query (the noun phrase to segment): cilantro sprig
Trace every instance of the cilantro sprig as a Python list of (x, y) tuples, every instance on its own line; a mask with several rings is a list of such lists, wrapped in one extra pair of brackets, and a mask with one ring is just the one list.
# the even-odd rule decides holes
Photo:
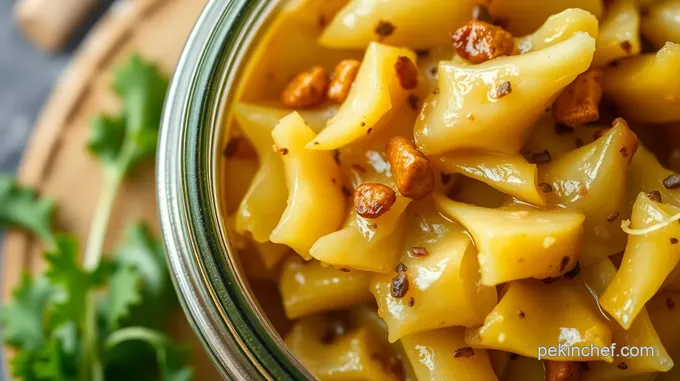
[(55, 207), (55, 203), (50, 199), (37, 197), (35, 192), (32, 188), (24, 187), (19, 187), (13, 178), (6, 176), (0, 176), (0, 227), (11, 227), (18, 228), (38, 236), (46, 246), (53, 247), (56, 243), (52, 230), (51, 223), (52, 217)]
[[(13, 377), (29, 381), (103, 381), (108, 379), (186, 381), (192, 378), (193, 370), (185, 365), (187, 354), (186, 348), (176, 345), (160, 330), (169, 311), (177, 306), (162, 246), (151, 234), (145, 224), (137, 223), (129, 226), (124, 240), (107, 259), (103, 259), (103, 242), (118, 191), (125, 178), (135, 167), (154, 154), (167, 80), (154, 66), (134, 55), (115, 72), (113, 87), (122, 102), (122, 111), (116, 115), (101, 115), (93, 121), (88, 149), (102, 164), (105, 182), (91, 226), (82, 264), (78, 241), (73, 236), (53, 233), (52, 221), (55, 205), (49, 198), (39, 197), (33, 189), (18, 185), (11, 177), (0, 177), (0, 227), (18, 228), (34, 234), (44, 243), (47, 268), (42, 276), (24, 275), (18, 287), (13, 291), (13, 301), (0, 310), (5, 343), (16, 350), (10, 365)], [(157, 363), (155, 371), (147, 365), (150, 359)]]

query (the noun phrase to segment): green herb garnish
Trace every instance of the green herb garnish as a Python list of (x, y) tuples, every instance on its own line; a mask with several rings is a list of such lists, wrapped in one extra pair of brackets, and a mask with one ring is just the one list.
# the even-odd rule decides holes
[[(25, 275), (13, 294), (13, 301), (0, 310), (5, 343), (16, 351), (11, 364), (12, 376), (27, 381), (60, 381), (149, 380), (184, 381), (192, 379), (193, 370), (185, 365), (187, 354), (186, 348), (173, 344), (160, 329), (169, 311), (177, 306), (162, 247), (142, 222), (129, 226), (124, 242), (107, 259), (103, 259), (103, 244), (111, 212), (119, 189), (125, 177), (142, 161), (153, 156), (167, 84), (167, 79), (152, 65), (133, 55), (114, 75), (114, 89), (124, 105), (119, 115), (101, 115), (93, 121), (88, 148), (102, 164), (105, 176), (103, 189), (92, 223), (82, 265), (77, 239), (68, 235), (54, 233), (52, 229), (53, 201), (37, 196), (33, 189), (21, 187), (10, 177), (0, 177), (0, 226), (21, 229), (34, 234), (44, 243), (47, 268), (41, 277)], [(155, 368), (148, 365), (150, 361), (158, 364)]]

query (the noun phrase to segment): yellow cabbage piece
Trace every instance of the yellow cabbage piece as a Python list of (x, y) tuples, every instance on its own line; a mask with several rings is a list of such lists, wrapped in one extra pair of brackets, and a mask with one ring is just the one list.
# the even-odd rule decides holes
[[(585, 289), (576, 282), (568, 280), (559, 280), (549, 285), (537, 280), (521, 280), (511, 282), (499, 303), (487, 317), (484, 325), (478, 328), (467, 328), (466, 333), (466, 343), (474, 348), (482, 348), (503, 350), (529, 357), (538, 357), (538, 347), (557, 347), (561, 345), (580, 347), (587, 347), (591, 345), (599, 347), (611, 346), (612, 331), (603, 320), (602, 316)], [(574, 351), (566, 356), (545, 356), (546, 359), (563, 361), (570, 360), (583, 361), (592, 360), (592, 357), (579, 356), (578, 352)], [(611, 361), (611, 357), (601, 357), (600, 360)]]
[(618, 107), (624, 116), (642, 122), (658, 123), (680, 121), (680, 70), (676, 69), (680, 66), (680, 44), (668, 42), (655, 54), (644, 54), (621, 61), (618, 65), (606, 68), (603, 80), (603, 90), (606, 98), (611, 99)]
[(494, 0), (483, 3), (489, 7), (490, 12), (494, 17), (502, 19), (510, 32), (516, 35), (525, 35), (532, 32), (541, 26), (541, 23), (550, 16), (569, 8), (580, 8), (592, 14), (597, 18), (600, 18), (603, 12), (603, 5), (601, 0), (555, 0), (547, 1), (525, 0)]
[(279, 154), (272, 150), (273, 141), (271, 133), (278, 120), (278, 115), (268, 112), (262, 112), (253, 106), (242, 104), (236, 104), (232, 110), (235, 119), (242, 129), (244, 134), (256, 151), (260, 162), (260, 166), (238, 208), (235, 223), (236, 231), (242, 234), (250, 232), (254, 240), (261, 242), (267, 242), (272, 231), (276, 226), (286, 206), (286, 185), (282, 161)]
[(680, 317), (680, 292), (674, 291), (665, 291), (659, 293), (652, 298), (646, 305), (649, 317), (659, 336), (666, 350), (671, 353), (679, 353), (680, 349), (680, 325), (676, 324)]
[(424, 248), (429, 255), (423, 258), (415, 258), (409, 254), (405, 254), (401, 262), (407, 268), (406, 272), (409, 285), (408, 291), (402, 298), (395, 298), (390, 293), (392, 278), (396, 276), (395, 272), (374, 275), (371, 284), (371, 290), (378, 304), (379, 313), (389, 328), (389, 341), (393, 342), (402, 337), (414, 333), (439, 328), (454, 326), (472, 326), (481, 324), (497, 302), (496, 289), (479, 285), (479, 266), (476, 260), (476, 252), (468, 237), (464, 233), (461, 228), (441, 217), (434, 207), (432, 199), (427, 199), (411, 204), (405, 213), (408, 217), (404, 234), (403, 254), (408, 253), (415, 247)]
[[(442, 62), (439, 66), (439, 92), (427, 98), (421, 117), (416, 121), (415, 138), (418, 146), (425, 154), (439, 154), (453, 150), (476, 149), (514, 154), (519, 152), (534, 124), (563, 88), (589, 67), (595, 47), (595, 40), (586, 33), (580, 31), (567, 40), (541, 50), (517, 56), (502, 57), (477, 65), (460, 66), (450, 62)], [(512, 92), (497, 99), (497, 89), (508, 82)]]
[(401, 367), (397, 355), (374, 327), (369, 324), (362, 324), (351, 317), (315, 315), (303, 319), (297, 322), (285, 338), (285, 343), (298, 360), (313, 374), (322, 381), (346, 381), (371, 380), (400, 381), (399, 373), (390, 368), (389, 363)]
[[(404, 197), (399, 193), (385, 153), (385, 146), (388, 140), (394, 136), (408, 137), (411, 133), (417, 113), (409, 107), (403, 107), (396, 112), (393, 120), (388, 128), (380, 129), (366, 138), (344, 147), (335, 152), (343, 172), (347, 175), (348, 193), (362, 183), (376, 183), (385, 184), (395, 190), (397, 200), (391, 209), (376, 219), (366, 219), (357, 215), (353, 205), (349, 210), (343, 228), (339, 231), (331, 233), (319, 239), (311, 250), (311, 255), (320, 261), (338, 266), (367, 271), (382, 272), (392, 271), (401, 256), (400, 250), (401, 246), (400, 235), (403, 221), (402, 214), (412, 200)], [(450, 185), (437, 184), (438, 189), (445, 189)]]
[(369, 220), (357, 215), (353, 208), (349, 217), (341, 230), (331, 233), (320, 238), (310, 250), (311, 256), (323, 262), (337, 266), (366, 271), (381, 272), (387, 272), (393, 270), (397, 263), (400, 255), (399, 250), (400, 246), (399, 237), (403, 228), (403, 221), (402, 214), (410, 200), (398, 195), (397, 200), (390, 210), (377, 218)]
[(348, 0), (295, 0), (287, 2), (276, 15), (274, 20), (264, 28), (265, 34), (257, 40), (257, 44), (244, 69), (235, 94), (235, 99), (244, 102), (259, 102), (279, 99), (281, 93), (287, 84), (295, 75), (307, 70), (313, 65), (321, 65), (330, 73), (337, 63), (348, 58), (361, 59), (361, 50), (347, 50), (329, 49), (318, 44), (318, 39), (324, 29), (324, 23), (330, 21)]
[(227, 213), (232, 213), (237, 210), (242, 200), (246, 194), (251, 183), (258, 169), (258, 165), (257, 161), (253, 159), (234, 158), (230, 158), (225, 161), (223, 190), (225, 203)]
[(407, 57), (415, 64), (416, 56), (413, 51), (403, 48), (393, 47), (377, 43), (371, 43), (368, 47), (354, 83), (346, 99), (340, 107), (337, 114), (329, 120), (327, 125), (313, 141), (309, 142), (306, 148), (318, 150), (329, 150), (339, 148), (367, 136), (381, 128), (387, 123), (392, 115), (389, 111), (399, 109), (404, 103), (407, 97), (407, 91), (402, 88), (395, 67), (398, 57), (402, 56)]
[(546, 377), (545, 373), (544, 362), (535, 358), (520, 356), (518, 356), (509, 362), (503, 374), (501, 380), (506, 381), (545, 381)]
[(275, 244), (269, 241), (261, 243), (251, 240), (235, 231), (235, 215), (232, 215), (227, 218), (226, 224), (227, 235), (230, 241), (232, 253), (235, 253), (239, 260), (242, 268), (249, 278), (276, 282), (279, 278), (281, 261), (287, 254), (292, 253), (291, 249), (285, 245)]
[(467, 177), (458, 177), (450, 195), (453, 200), (468, 204), (474, 205), (487, 208), (497, 208), (502, 206), (512, 199), (508, 196), (480, 181)]
[(584, 217), (579, 213), (560, 210), (545, 211), (521, 206), (508, 208), (490, 209), (469, 205), (453, 201), (436, 193), (435, 200), (439, 212), (463, 225), (471, 235), (479, 252), (478, 256), (482, 277), (482, 284), (491, 286), (517, 279), (558, 277), (574, 267), (579, 257)]
[(531, 34), (521, 37), (515, 39), (515, 45), (521, 55), (532, 51), (539, 50), (566, 40), (574, 34), (578, 32), (585, 32), (594, 38), (598, 38), (598, 19), (591, 13), (582, 9), (570, 8), (548, 17), (544, 24)]
[[(566, 130), (558, 128), (550, 113), (546, 113), (536, 124), (531, 133), (521, 152), (527, 157), (531, 157), (535, 154), (541, 154), (547, 150), (553, 160), (561, 157), (566, 153), (574, 150), (592, 142), (595, 140), (594, 135), (600, 132), (601, 128), (594, 127), (591, 125), (574, 127), (570, 130)], [(603, 128), (608, 128), (611, 126), (603, 126)]]
[(467, 357), (454, 357), (453, 355), (458, 350), (467, 346), (464, 340), (464, 329), (459, 327), (434, 330), (413, 334), (403, 337), (400, 341), (413, 368), (418, 380), (465, 380), (494, 381), (498, 380), (492, 368), (487, 351), (483, 349), (474, 349), (474, 355)]
[(646, 192), (659, 191), (663, 202), (680, 207), (680, 189), (667, 189), (663, 184), (663, 180), (675, 173), (663, 167), (659, 162), (655, 154), (642, 145), (640, 145), (630, 164), (628, 175), (628, 182), (627, 186), (629, 203), (633, 204), (640, 192)]
[[(653, 347), (655, 352), (653, 356), (648, 352), (647, 356), (625, 357), (621, 354), (615, 358), (613, 363), (599, 362), (592, 362), (588, 365), (589, 370), (581, 375), (581, 381), (616, 381), (631, 376), (667, 371), (673, 367), (673, 361), (668, 355), (644, 307), (637, 318), (628, 330), (624, 330), (614, 321), (609, 321), (609, 325), (612, 330), (612, 337), (619, 350), (624, 346), (629, 347)], [(599, 299), (618, 274), (610, 259), (606, 258), (581, 271), (581, 279), (594, 298), (594, 304), (597, 305)], [(622, 361), (626, 366), (625, 370), (620, 368)]]
[[(378, 41), (397, 46), (406, 46), (412, 48), (429, 48), (439, 45), (447, 44), (451, 33), (470, 19), (474, 1), (424, 0), (415, 1), (401, 0), (351, 0), (348, 4), (337, 14), (320, 38), (319, 43), (323, 46), (333, 48), (356, 48), (363, 49), (373, 41)], [(388, 23), (395, 29), (387, 36), (376, 33), (380, 27)]]
[[(628, 241), (620, 269), (602, 297), (600, 303), (603, 309), (612, 315), (625, 329), (629, 328), (643, 308), (645, 303), (658, 291), (666, 278), (680, 260), (680, 226), (677, 222), (644, 235), (632, 235), (628, 237)], [(640, 229), (648, 227), (662, 221), (680, 212), (680, 208), (665, 204), (660, 204), (650, 200), (645, 193), (640, 193), (634, 207), (630, 226), (635, 229)]]
[[(243, 132), (245, 137), (255, 149), (259, 159), (259, 168), (250, 182), (248, 190), (242, 198), (236, 214), (235, 225), (236, 231), (242, 234), (249, 232), (254, 240), (260, 242), (268, 242), (271, 233), (278, 223), (285, 208), (287, 198), (286, 183), (281, 155), (272, 149), (273, 144), (272, 131), (280, 119), (288, 115), (289, 111), (278, 108), (242, 103), (235, 103), (232, 109), (233, 116)], [(328, 118), (334, 113), (333, 108), (302, 112), (302, 114), (312, 128), (320, 129)], [(237, 180), (244, 183), (248, 180), (242, 178)], [(226, 184), (228, 189), (233, 186)], [(227, 166), (227, 171), (232, 167)]]
[(434, 160), (434, 165), (444, 172), (459, 173), (485, 183), (500, 191), (527, 203), (539, 206), (545, 206), (546, 202), (542, 192), (537, 188), (537, 168), (535, 164), (530, 164), (522, 155), (508, 155), (479, 152), (459, 152), (445, 155)]
[(341, 188), (341, 175), (339, 167), (330, 152), (307, 150), (304, 145), (316, 137), (314, 133), (298, 113), (293, 113), (280, 120), (272, 132), (273, 140), (282, 156), (289, 195), (286, 208), (278, 224), (269, 237), (272, 242), (285, 244), (293, 249), (304, 258), (310, 259), (309, 250), (317, 239), (337, 229), (342, 223), (345, 215), (346, 199)]
[(643, 14), (640, 27), (642, 35), (646, 38), (657, 48), (661, 48), (667, 42), (680, 43), (680, 6), (680, 0), (661, 0), (645, 7), (645, 14)]
[(284, 264), (279, 282), (279, 288), (287, 317), (291, 319), (295, 319), (325, 311), (342, 309), (366, 302), (372, 299), (369, 288), (371, 274), (359, 271), (341, 271), (331, 266), (324, 265), (317, 261), (310, 261), (306, 262), (298, 257), (294, 256), (287, 259)]
[(641, 49), (641, 42), (639, 37), (640, 21), (640, 16), (634, 0), (614, 0), (608, 7), (607, 14), (600, 27), (600, 32), (597, 41), (597, 46), (593, 60), (593, 66), (602, 66), (608, 63), (624, 57), (636, 55), (640, 53)]
[(622, 119), (617, 119), (612, 129), (594, 142), (567, 153), (547, 164), (539, 166), (539, 182), (550, 184), (554, 190), (545, 195), (549, 204), (562, 206), (583, 213), (586, 217), (584, 229), (582, 262), (591, 263), (610, 255), (620, 252), (625, 248), (626, 236), (620, 228), (620, 223), (627, 211), (626, 198), (627, 173), (629, 164), (637, 146), (637, 138)]

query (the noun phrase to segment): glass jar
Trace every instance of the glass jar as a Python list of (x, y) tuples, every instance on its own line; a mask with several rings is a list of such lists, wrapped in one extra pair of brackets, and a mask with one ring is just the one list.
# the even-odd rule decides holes
[(274, 330), (250, 291), (244, 276), (239, 270), (224, 230), (217, 189), (217, 182), (224, 131), (222, 120), (225, 107), (229, 102), (243, 66), (260, 32), (281, 5), (281, 1), (255, 0), (215, 0), (208, 2), (191, 35), (180, 59), (167, 98), (158, 151), (157, 181), (160, 216), (170, 267), (183, 309), (200, 340), (220, 373), (226, 378), (242, 380), (252, 379), (299, 380), (315, 379), (294, 357)]

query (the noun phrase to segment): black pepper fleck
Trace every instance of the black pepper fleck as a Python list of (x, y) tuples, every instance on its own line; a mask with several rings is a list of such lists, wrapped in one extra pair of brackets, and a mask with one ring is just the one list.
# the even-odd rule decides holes
[(610, 222), (614, 222), (619, 216), (619, 212), (614, 212), (610, 214), (609, 214), (607, 218), (607, 221)]
[(429, 256), (429, 252), (428, 251), (425, 247), (419, 247), (412, 247), (409, 251), (409, 253), (412, 257), (417, 258), (423, 258)]
[(576, 148), (582, 148), (580, 147), (584, 146), (584, 144), (583, 140), (579, 138), (576, 138), (575, 140), (575, 144)]
[(411, 108), (416, 111), (419, 110), (420, 102), (420, 98), (417, 96), (412, 94), (408, 96), (408, 102)]
[(627, 54), (631, 54), (632, 50), (632, 44), (628, 41), (627, 40), (620, 43), (621, 47)]
[(645, 194), (650, 198), (650, 200), (660, 203), (662, 202), (662, 197), (660, 191), (656, 190), (652, 191)]
[(617, 368), (621, 370), (627, 370), (628, 368), (627, 364), (624, 362), (620, 362), (622, 363), (617, 364)]
[(559, 272), (563, 272), (568, 264), (569, 264), (571, 258), (568, 256), (564, 256), (561, 260), (559, 267)]
[(560, 278), (555, 278), (550, 277), (540, 280), (545, 284), (550, 284), (558, 280)]
[(675, 308), (675, 303), (673, 299), (669, 297), (667, 298), (666, 299), (666, 305), (669, 310), (671, 310)]
[(502, 98), (508, 95), (512, 92), (512, 87), (510, 82), (509, 81), (505, 81), (497, 86), (493, 95), (492, 96), (493, 98), (498, 99)]
[(391, 284), (390, 293), (392, 297), (397, 298), (403, 298), (407, 292), (409, 288), (409, 283), (406, 272), (401, 272), (392, 279)]
[(455, 358), (468, 358), (473, 356), (474, 352), (473, 348), (469, 347), (464, 347), (458, 349), (454, 351), (453, 356)]
[(382, 39), (383, 39), (390, 36), (394, 31), (395, 30), (395, 26), (391, 23), (387, 21), (380, 20), (376, 26), (375, 31), (376, 34)]
[(670, 238), (670, 243), (672, 244), (676, 244), (678, 243), (678, 239), (674, 237)]
[(663, 184), (666, 189), (676, 189), (680, 188), (680, 174), (672, 174), (667, 177), (663, 180)]
[(518, 311), (518, 315), (520, 319), (524, 319), (525, 318), (525, 314), (524, 311), (520, 310)]
[(563, 275), (568, 279), (571, 280), (578, 276), (580, 273), (580, 263), (581, 262), (577, 261), (575, 267)]
[(552, 158), (549, 152), (550, 151), (545, 150), (544, 151), (540, 153), (536, 153), (532, 154), (532, 161), (535, 163), (541, 164), (550, 162)]
[(555, 130), (558, 136), (559, 135), (573, 133), (574, 131), (574, 129), (573, 128), (563, 124), (558, 123), (558, 124), (555, 125)]
[(538, 185), (544, 193), (549, 193), (553, 191), (553, 187), (550, 184), (546, 183), (541, 183)]
[(369, 128), (366, 133), (367, 135), (371, 133), (373, 129), (371, 128)]
[(627, 148), (624, 146), (622, 146), (619, 151), (624, 158), (627, 158), (629, 155)]
[(413, 307), (415, 302), (415, 301), (414, 297), (410, 297), (408, 301), (408, 305), (409, 307)]
[(440, 173), (440, 176), (442, 184), (444, 185), (448, 184), (451, 178), (451, 174), (445, 173), (441, 172), (443, 173)]
[(415, 51), (416, 55), (420, 58), (424, 58), (429, 56), (430, 54), (430, 50), (428, 49), (416, 49)]

